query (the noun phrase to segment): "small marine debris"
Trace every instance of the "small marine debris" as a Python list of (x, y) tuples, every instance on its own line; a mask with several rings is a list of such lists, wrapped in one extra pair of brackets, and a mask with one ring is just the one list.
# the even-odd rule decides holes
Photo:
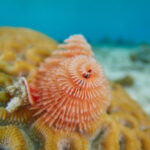
[(142, 45), (140, 49), (139, 50), (139, 51), (131, 53), (130, 56), (131, 61), (136, 62), (137, 61), (141, 61), (142, 63), (149, 64), (150, 62), (150, 46), (149, 46), (145, 44), (143, 45)]
[(150, 47), (147, 45), (143, 45), (141, 48), (141, 49), (138, 54), (138, 56), (139, 60), (143, 62), (144, 63), (150, 63)]
[(133, 62), (134, 62), (138, 61), (138, 57), (136, 53), (131, 53), (129, 56), (130, 60)]
[(134, 80), (132, 76), (128, 74), (123, 77), (114, 81), (116, 83), (118, 83), (122, 85), (123, 86), (132, 86), (134, 84)]

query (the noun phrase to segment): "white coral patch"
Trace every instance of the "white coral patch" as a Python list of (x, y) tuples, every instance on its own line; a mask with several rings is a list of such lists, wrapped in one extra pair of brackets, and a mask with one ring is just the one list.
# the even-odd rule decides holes
[(14, 82), (13, 85), (12, 85), (8, 87), (7, 88), (8, 93), (13, 97), (11, 98), (9, 103), (7, 104), (6, 109), (8, 112), (12, 112), (14, 111), (21, 106), (25, 104), (27, 104), (27, 97), (26, 90), (23, 80), (23, 78), (20, 78)]

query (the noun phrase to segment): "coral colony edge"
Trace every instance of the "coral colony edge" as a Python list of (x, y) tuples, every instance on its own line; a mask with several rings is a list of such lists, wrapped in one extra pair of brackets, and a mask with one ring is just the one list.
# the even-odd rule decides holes
[[(146, 115), (139, 105), (129, 97), (119, 84), (108, 82), (104, 74), (102, 66), (95, 60), (91, 47), (82, 35), (75, 35), (71, 36), (61, 44), (57, 46), (56, 42), (40, 33), (28, 29), (10, 28), (2, 28), (0, 31), (0, 37), (8, 37), (13, 36), (2, 41), (5, 44), (0, 45), (3, 49), (9, 49), (9, 53), (3, 50), (1, 53), (0, 62), (0, 84), (2, 89), (0, 92), (0, 101), (1, 105), (0, 110), (0, 149), (23, 150), (150, 150), (150, 117)], [(31, 63), (32, 69), (27, 69), (23, 64)], [(42, 48), (42, 44), (38, 45), (41, 39), (43, 39), (46, 46)], [(21, 66), (16, 69), (16, 61), (21, 61)], [(1, 64), (3, 64), (10, 65), (6, 70)], [(10, 61), (12, 54), (15, 59)], [(17, 45), (19, 40), (20, 45)], [(27, 47), (28, 41), (30, 43)], [(31, 59), (33, 55), (33, 60)]]

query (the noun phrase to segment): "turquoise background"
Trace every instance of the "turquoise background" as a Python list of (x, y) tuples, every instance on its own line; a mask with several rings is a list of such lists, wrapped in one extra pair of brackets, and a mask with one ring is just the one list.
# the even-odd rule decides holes
[(128, 40), (132, 40), (136, 42), (144, 42), (142, 41), (150, 42), (150, 0), (52, 0), (0, 0), (0, 26), (6, 26), (27, 27), (38, 30), (51, 36), (57, 40), (62, 40), (72, 34), (79, 33), (83, 34), (90, 40), (96, 42), (106, 35), (112, 37), (110, 38), (116, 39), (121, 37)]

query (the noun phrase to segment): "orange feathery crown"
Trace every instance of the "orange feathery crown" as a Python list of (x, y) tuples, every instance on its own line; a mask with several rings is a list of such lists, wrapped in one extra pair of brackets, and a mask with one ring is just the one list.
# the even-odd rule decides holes
[(90, 45), (86, 41), (82, 35), (75, 35), (66, 40), (65, 39), (66, 44), (60, 45), (61, 50), (55, 51), (51, 57), (46, 59), (44, 63), (40, 65), (30, 85), (30, 93), (31, 91), (30, 99), (32, 96), (33, 100), (29, 99), (30, 102), (32, 102), (32, 107), (37, 110), (36, 115), (51, 127), (52, 126), (58, 129), (73, 131), (85, 132), (92, 122), (98, 119), (102, 111), (104, 111), (109, 101), (110, 92), (109, 90), (108, 83), (104, 75), (102, 67), (97, 63), (93, 56)]

